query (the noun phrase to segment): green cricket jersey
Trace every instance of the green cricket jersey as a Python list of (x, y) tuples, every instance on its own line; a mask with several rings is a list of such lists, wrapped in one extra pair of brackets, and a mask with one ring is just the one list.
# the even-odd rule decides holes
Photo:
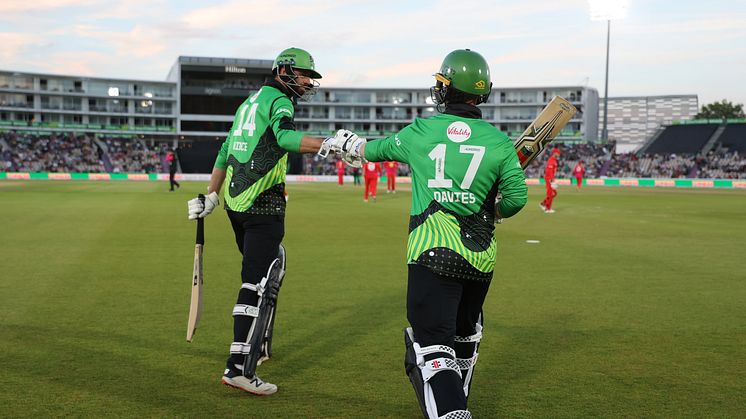
[(224, 187), (224, 197), (226, 208), (238, 212), (267, 215), (284, 215), (286, 203), (284, 196), (284, 189), (287, 166), (287, 151), (299, 151), (303, 134), (296, 131), (293, 121), (294, 115), (294, 102), (281, 89), (280, 85), (273, 81), (267, 83), (256, 93), (247, 99), (237, 110), (232, 127), (218, 154), (214, 166), (226, 170), (226, 179)]
[(475, 106), (460, 104), (448, 106), (445, 113), (426, 119), (417, 119), (394, 136), (368, 143), (365, 148), (365, 159), (372, 161), (394, 160), (410, 165), (412, 176), (412, 204), (410, 214), (407, 263), (423, 265), (442, 275), (469, 279), (490, 280), (495, 266), (496, 242), (494, 237), (495, 199), (498, 192), (502, 195), (498, 210), (503, 217), (510, 217), (519, 211), (527, 202), (527, 188), (524, 175), (511, 140), (489, 123), (481, 120), (481, 111)]

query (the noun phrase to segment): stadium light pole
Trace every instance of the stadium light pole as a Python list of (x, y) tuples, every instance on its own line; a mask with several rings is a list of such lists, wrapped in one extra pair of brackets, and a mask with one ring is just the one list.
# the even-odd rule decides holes
[(608, 140), (608, 130), (607, 126), (608, 106), (608, 87), (610, 36), (610, 22), (614, 19), (620, 19), (625, 16), (627, 7), (627, 0), (589, 0), (591, 20), (605, 20), (607, 24), (606, 58), (605, 69), (604, 109), (603, 121), (602, 139), (605, 144)]
[(610, 18), (607, 21), (607, 35), (606, 52), (605, 75), (604, 103), (603, 127), (602, 132), (602, 139), (604, 143), (608, 143), (608, 130), (607, 126), (608, 106), (608, 82), (609, 60), (610, 31)]

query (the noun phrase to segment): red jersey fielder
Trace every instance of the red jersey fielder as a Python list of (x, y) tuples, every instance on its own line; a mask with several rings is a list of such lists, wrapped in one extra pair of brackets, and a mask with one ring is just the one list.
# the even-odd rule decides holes
[(336, 161), (336, 166), (338, 178), (338, 183), (339, 185), (343, 185), (345, 170), (345, 164), (341, 159)]
[(369, 195), (372, 195), (373, 200), (376, 201), (377, 190), (377, 186), (378, 180), (382, 172), (380, 163), (375, 162), (368, 162), (363, 165), (364, 171), (365, 189), (364, 202), (368, 202)]
[(546, 196), (540, 205), (540, 206), (545, 213), (552, 213), (556, 212), (552, 208), (552, 203), (557, 194), (557, 184), (555, 178), (556, 171), (558, 166), (557, 157), (561, 154), (558, 148), (554, 148), (551, 155), (546, 164), (544, 176), (546, 191)]
[(387, 161), (383, 163), (386, 172), (387, 182), (387, 193), (396, 193), (395, 189), (396, 177), (399, 163), (395, 161)]
[(576, 185), (578, 189), (580, 189), (586, 170), (583, 164), (582, 160), (578, 161), (578, 162), (573, 170), (573, 174), (576, 179)]

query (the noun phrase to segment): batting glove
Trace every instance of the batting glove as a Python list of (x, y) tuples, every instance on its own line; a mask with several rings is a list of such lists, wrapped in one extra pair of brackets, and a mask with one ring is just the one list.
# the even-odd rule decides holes
[(334, 138), (335, 140), (335, 145), (341, 155), (343, 161), (350, 166), (359, 168), (362, 167), (363, 159), (361, 153), (362, 146), (368, 142), (365, 138), (361, 138), (349, 130), (339, 130)]
[(199, 218), (203, 218), (210, 214), (220, 203), (218, 193), (213, 192), (205, 196), (204, 203), (199, 197), (188, 201), (188, 219), (193, 220)]
[(317, 155), (323, 158), (327, 157), (330, 151), (335, 152), (336, 139), (333, 137), (327, 137), (322, 143)]

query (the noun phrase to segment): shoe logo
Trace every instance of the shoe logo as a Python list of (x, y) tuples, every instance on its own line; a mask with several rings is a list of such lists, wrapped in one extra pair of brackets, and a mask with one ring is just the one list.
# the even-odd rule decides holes
[(260, 379), (256, 378), (252, 379), (250, 381), (251, 385), (252, 384), (257, 388), (259, 388), (263, 383)]
[(436, 360), (432, 362), (432, 364), (433, 368), (437, 369), (440, 368), (440, 364), (438, 360)]

